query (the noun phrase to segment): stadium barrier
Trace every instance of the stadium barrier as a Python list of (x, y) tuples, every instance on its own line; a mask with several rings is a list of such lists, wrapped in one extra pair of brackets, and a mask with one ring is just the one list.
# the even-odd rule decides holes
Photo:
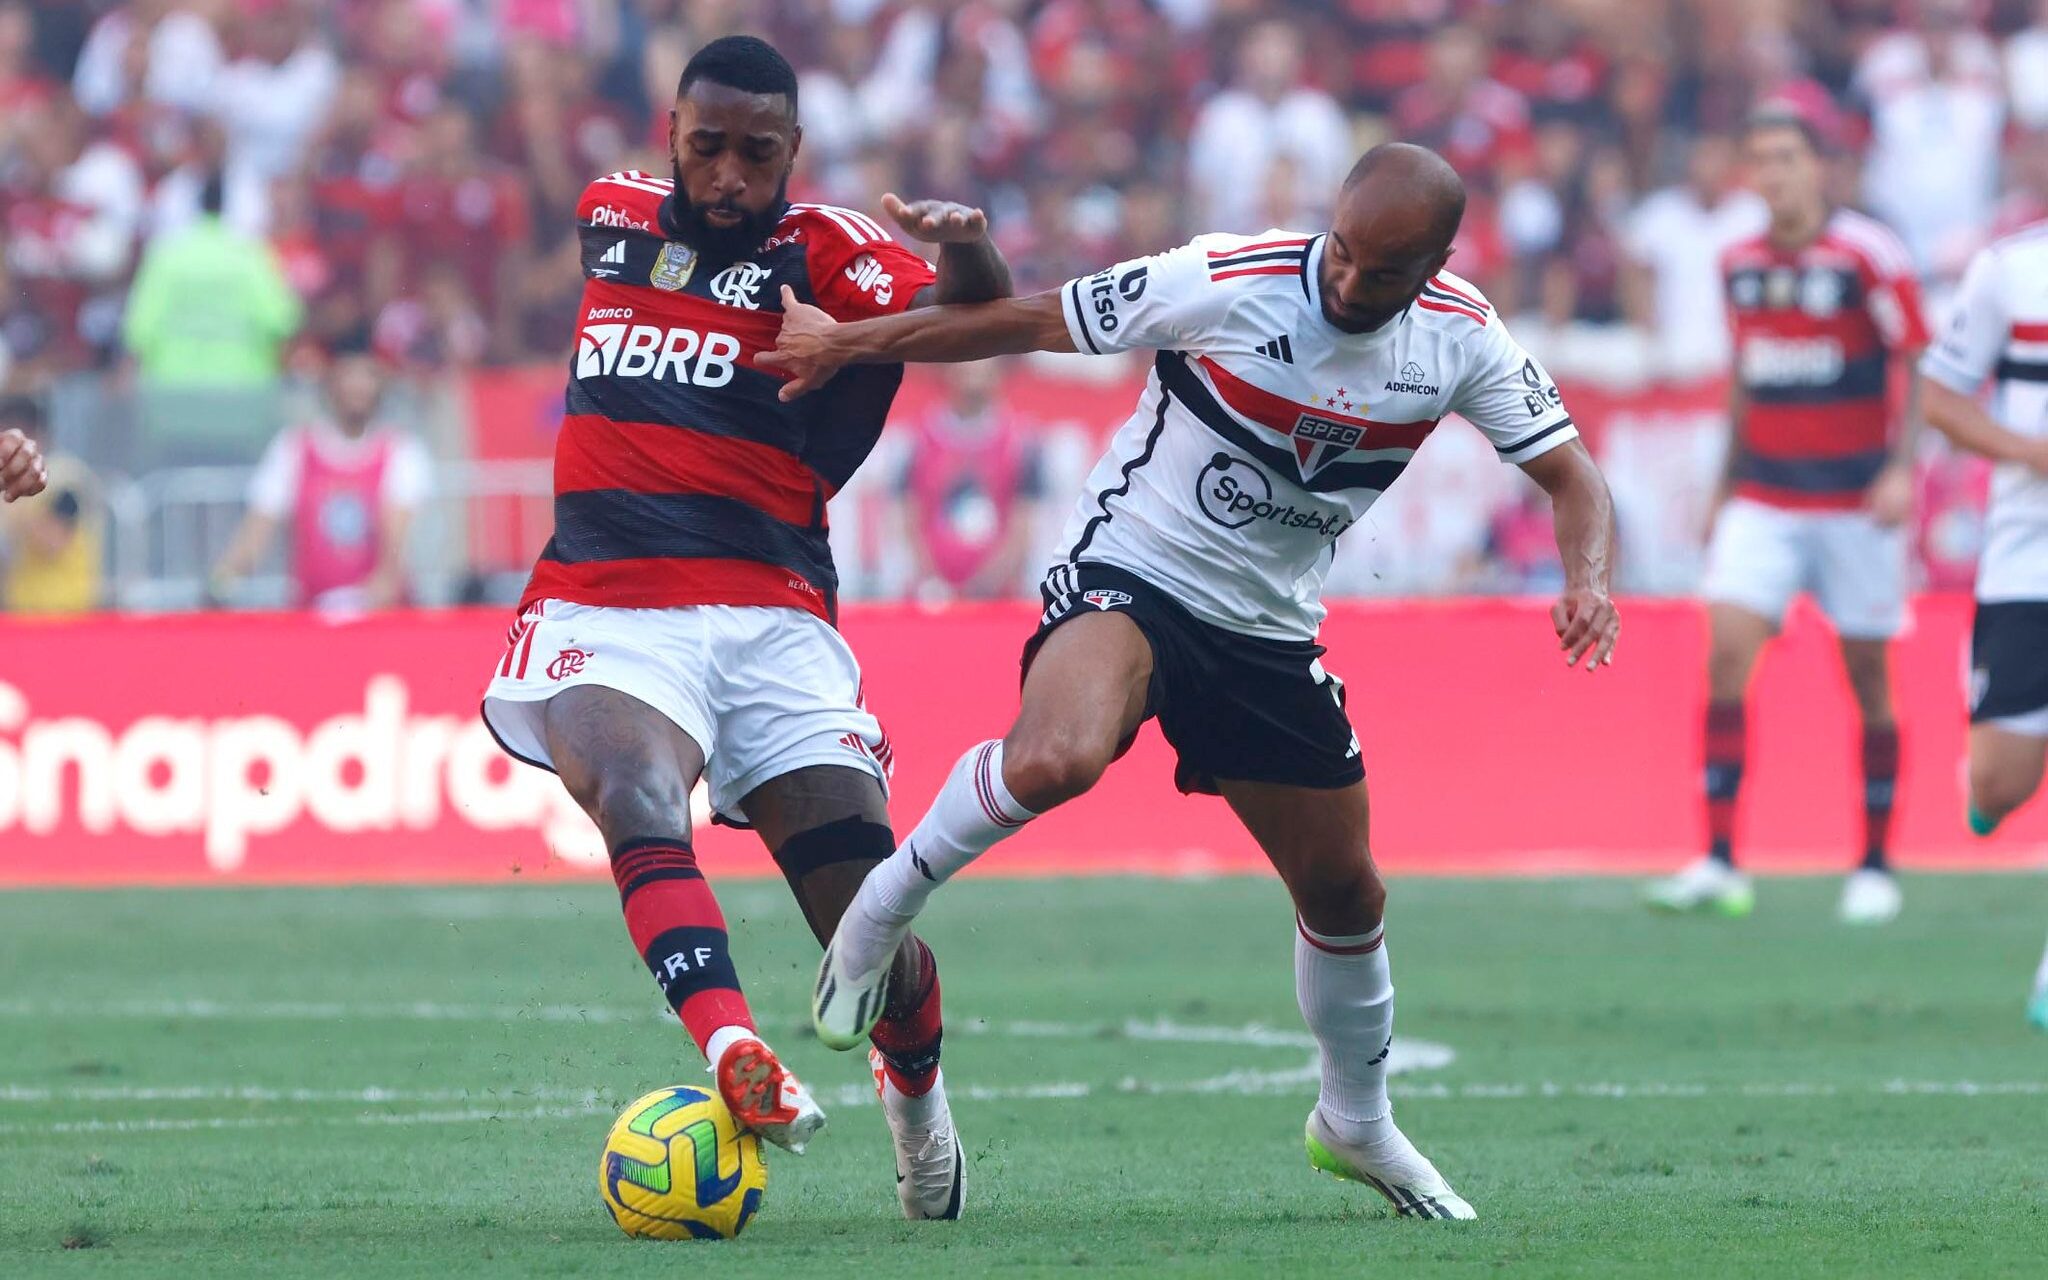
[[(210, 614), (39, 622), (0, 619), (0, 884), (256, 881), (468, 881), (602, 875), (602, 849), (552, 777), (504, 759), (476, 719), (477, 695), (501, 654), (508, 616), (497, 609), (405, 612), (341, 623), (301, 614)], [(1618, 666), (1590, 677), (1562, 666), (1540, 602), (1409, 601), (1339, 604), (1326, 629), (1331, 668), (1345, 678), (1374, 790), (1375, 848), (1389, 869), (1405, 874), (1643, 872), (1668, 867), (1698, 847), (1702, 625), (1695, 606), (1678, 602), (1630, 602)], [(844, 628), (867, 666), (870, 697), (896, 740), (898, 821), (913, 822), (961, 750), (1005, 726), (1015, 706), (1018, 646), (1036, 619), (1030, 605), (989, 605), (930, 612), (907, 606), (851, 607)], [(1822, 870), (1849, 866), (1859, 820), (1853, 712), (1823, 628), (1799, 616), (1760, 672), (1739, 845), (1761, 869)], [(1168, 750), (1151, 728), (1097, 792), (1036, 824), (989, 856), (983, 869), (1000, 873), (1240, 871), (1264, 865), (1219, 800), (1173, 794)], [(1905, 756), (1898, 829), (1905, 866), (1954, 868), (2032, 865), (2048, 850), (2048, 807), (2036, 806), (1990, 842), (1973, 842), (1961, 830), (1962, 687), (1968, 601), (1925, 597), (1897, 657)], [(698, 843), (719, 875), (773, 874), (751, 834), (701, 827)]]

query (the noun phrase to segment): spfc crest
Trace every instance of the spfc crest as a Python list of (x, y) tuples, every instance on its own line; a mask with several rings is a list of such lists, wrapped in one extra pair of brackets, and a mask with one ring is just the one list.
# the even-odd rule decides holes
[(686, 286), (693, 274), (698, 261), (698, 254), (693, 248), (670, 241), (663, 246), (650, 273), (650, 282), (654, 287), (667, 291), (680, 291)]
[(1133, 596), (1120, 590), (1096, 588), (1083, 593), (1082, 598), (1083, 602), (1102, 611), (1132, 604)]
[(1299, 416), (1290, 433), (1300, 473), (1305, 482), (1355, 448), (1364, 438), (1364, 427), (1323, 417), (1310, 413), (1304, 413)]

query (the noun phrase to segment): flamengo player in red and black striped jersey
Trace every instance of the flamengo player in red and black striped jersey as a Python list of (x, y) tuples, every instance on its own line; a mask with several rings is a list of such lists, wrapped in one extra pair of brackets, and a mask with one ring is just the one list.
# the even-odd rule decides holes
[[(859, 210), (787, 202), (785, 191), (801, 142), (795, 73), (769, 44), (732, 36), (698, 50), (682, 75), (671, 128), (672, 178), (625, 171), (591, 182), (577, 208), (585, 285), (556, 458), (555, 529), (538, 562), (483, 705), (485, 721), (510, 755), (555, 772), (603, 831), (634, 944), (708, 1060), (734, 1116), (763, 1136), (799, 1152), (824, 1119), (816, 1103), (760, 1039), (738, 981), (724, 922), (692, 852), (688, 797), (703, 776), (716, 814), (758, 828), (822, 941), (869, 869), (895, 848), (886, 809), (888, 742), (863, 701), (859, 668), (835, 627), (836, 581), (827, 538), (826, 505), (874, 447), (901, 377), (901, 365), (850, 370), (823, 395), (788, 405), (777, 396), (784, 380), (756, 362), (777, 341), (785, 292), (850, 321), (932, 304), (1007, 297), (1011, 280), (978, 209), (884, 197), (884, 210), (911, 236), (940, 244), (936, 271)], [(910, 1218), (958, 1217), (963, 1164), (939, 1074), (938, 975), (928, 947), (913, 938), (898, 953), (872, 1040), (884, 1111), (896, 1142), (899, 1197)]]
[[(1905, 621), (1907, 546), (1903, 525), (1911, 510), (1918, 374), (1912, 363), (1929, 341), (1909, 254), (1893, 232), (1862, 214), (1830, 206), (1825, 191), (1825, 124), (1774, 106), (1752, 119), (1745, 139), (1753, 179), (1772, 213), (1767, 233), (1730, 248), (1723, 262), (1734, 341), (1730, 442), (1703, 586), (1710, 617), (1709, 699), (1704, 728), (1708, 854), (1651, 888), (1652, 905), (1671, 910), (1706, 908), (1744, 915), (1754, 901), (1751, 885), (1734, 866), (1731, 828), (1746, 755), (1746, 691), (1754, 664), (1796, 595), (1809, 592), (1837, 631), (1846, 672), (1862, 714), (1863, 861), (1845, 885), (1839, 913), (1849, 923), (1879, 923), (1895, 917), (1902, 900), (1887, 863), (1899, 749), (1889, 687), (1888, 646)], [(1894, 431), (1887, 393), (1902, 364), (1908, 388), (1900, 427)]]

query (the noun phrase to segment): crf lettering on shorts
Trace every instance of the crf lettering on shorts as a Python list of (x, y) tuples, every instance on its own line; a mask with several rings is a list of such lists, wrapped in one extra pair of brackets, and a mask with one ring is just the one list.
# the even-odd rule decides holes
[(741, 345), (737, 337), (717, 332), (702, 333), (691, 328), (588, 323), (579, 334), (575, 376), (653, 377), (704, 387), (722, 387), (732, 380)]
[(1828, 385), (1840, 380), (1844, 369), (1844, 353), (1840, 342), (1833, 338), (1813, 338), (1795, 339), (1758, 336), (1750, 339), (1744, 346), (1741, 363), (1743, 380), (1753, 386)]
[(684, 973), (693, 972), (711, 963), (715, 953), (711, 948), (699, 946), (688, 952), (679, 952), (669, 955), (663, 962), (665, 977), (672, 978)]

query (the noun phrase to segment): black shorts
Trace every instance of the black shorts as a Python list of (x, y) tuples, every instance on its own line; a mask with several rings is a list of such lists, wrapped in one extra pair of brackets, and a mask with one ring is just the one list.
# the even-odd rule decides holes
[(2037, 712), (2048, 707), (2048, 601), (1977, 603), (1973, 624), (1971, 647), (1971, 722), (1979, 723)]
[(1064, 623), (1095, 610), (1123, 612), (1135, 622), (1151, 644), (1155, 663), (1145, 708), (1179, 755), (1174, 781), (1182, 792), (1219, 793), (1218, 780), (1265, 782), (1326, 789), (1346, 787), (1365, 777), (1360, 750), (1344, 708), (1344, 683), (1321, 667), (1322, 647), (1310, 641), (1278, 641), (1239, 634), (1197, 619), (1166, 593), (1127, 571), (1097, 562), (1057, 566), (1041, 588), (1047, 608), (1022, 657), (1026, 672), (1048, 636)]

